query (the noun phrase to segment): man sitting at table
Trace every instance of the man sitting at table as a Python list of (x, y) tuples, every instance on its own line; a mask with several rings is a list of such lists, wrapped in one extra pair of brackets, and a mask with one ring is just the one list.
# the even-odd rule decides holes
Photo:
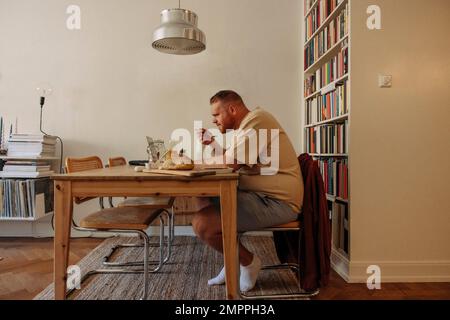
[[(303, 182), (299, 165), (295, 151), (286, 133), (275, 118), (269, 113), (258, 107), (251, 111), (247, 108), (239, 94), (228, 90), (218, 92), (210, 100), (213, 122), (223, 135), (227, 130), (234, 129), (233, 135), (237, 138), (234, 147), (220, 152), (220, 158), (218, 162), (225, 163), (241, 173), (237, 195), (237, 232), (257, 230), (268, 227), (295, 221), (302, 205), (303, 195)], [(223, 252), (219, 198), (212, 198), (212, 204), (194, 215), (192, 223), (194, 231), (200, 239), (219, 252)], [(261, 260), (239, 243), (240, 279), (240, 291), (245, 292), (251, 290), (254, 286), (261, 267)], [(211, 145), (216, 150), (221, 148), (209, 131), (202, 129), (200, 136), (203, 145)], [(209, 285), (225, 284), (225, 271), (223, 267), (218, 275), (208, 281)], [(268, 153), (276, 143), (277, 151), (270, 155), (277, 168), (273, 171), (273, 163), (267, 164)], [(257, 139), (257, 152), (253, 155), (249, 144), (252, 139)], [(266, 131), (268, 139), (261, 138), (261, 131)], [(240, 151), (245, 150), (245, 158), (239, 157)], [(279, 155), (278, 159), (273, 159), (274, 154)]]

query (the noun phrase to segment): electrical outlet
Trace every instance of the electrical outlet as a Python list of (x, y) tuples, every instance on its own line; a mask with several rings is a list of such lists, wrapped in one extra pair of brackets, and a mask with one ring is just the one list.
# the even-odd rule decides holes
[(380, 89), (381, 88), (388, 88), (392, 87), (392, 75), (379, 75), (378, 81)]

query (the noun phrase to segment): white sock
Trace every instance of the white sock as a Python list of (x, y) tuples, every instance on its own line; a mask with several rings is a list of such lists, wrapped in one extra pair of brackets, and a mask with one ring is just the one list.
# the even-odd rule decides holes
[(209, 286), (216, 285), (220, 285), (225, 283), (225, 268), (224, 266), (217, 276), (207, 281)]
[(249, 291), (255, 286), (257, 278), (262, 266), (261, 261), (256, 255), (254, 255), (253, 260), (248, 266), (240, 266), (240, 288), (241, 292), (245, 292)]

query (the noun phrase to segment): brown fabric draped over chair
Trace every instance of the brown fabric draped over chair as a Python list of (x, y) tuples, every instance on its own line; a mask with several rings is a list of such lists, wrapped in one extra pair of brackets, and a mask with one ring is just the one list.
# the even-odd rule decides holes
[(302, 211), (299, 217), (301, 227), (299, 232), (293, 231), (274, 232), (274, 238), (277, 255), (282, 263), (289, 262), (298, 263), (300, 267), (299, 274), (301, 288), (306, 291), (311, 291), (327, 285), (329, 280), (330, 270), (331, 240), (331, 230), (323, 179), (319, 169), (317, 161), (315, 161), (306, 153), (299, 156), (298, 158), (302, 173), (304, 185), (304, 195)]

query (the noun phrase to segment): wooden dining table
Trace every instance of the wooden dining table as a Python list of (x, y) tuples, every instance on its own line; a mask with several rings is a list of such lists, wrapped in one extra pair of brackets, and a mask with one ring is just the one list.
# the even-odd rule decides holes
[(191, 177), (151, 173), (137, 172), (130, 166), (120, 166), (79, 172), (67, 174), (59, 174), (52, 176), (54, 183), (54, 203), (55, 225), (54, 250), (54, 291), (56, 300), (62, 300), (66, 298), (66, 288), (68, 261), (70, 249), (71, 225), (73, 214), (73, 202), (75, 197), (81, 198), (86, 197), (136, 197), (157, 196), (166, 197), (170, 196), (215, 197), (220, 197), (224, 263), (226, 272), (226, 299), (235, 299), (239, 297), (237, 246), (236, 208), (237, 203), (236, 192), (239, 177), (237, 173), (228, 173), (195, 177)]

